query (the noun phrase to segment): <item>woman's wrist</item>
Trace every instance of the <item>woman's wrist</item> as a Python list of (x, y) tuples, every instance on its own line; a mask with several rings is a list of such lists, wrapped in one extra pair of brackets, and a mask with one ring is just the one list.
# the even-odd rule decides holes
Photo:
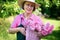
[(17, 30), (17, 32), (20, 32), (21, 31), (21, 27), (18, 27)]

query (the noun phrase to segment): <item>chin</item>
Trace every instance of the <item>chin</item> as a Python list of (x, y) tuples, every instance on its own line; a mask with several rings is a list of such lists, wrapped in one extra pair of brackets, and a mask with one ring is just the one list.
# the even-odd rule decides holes
[(27, 13), (33, 13), (31, 11), (27, 11)]

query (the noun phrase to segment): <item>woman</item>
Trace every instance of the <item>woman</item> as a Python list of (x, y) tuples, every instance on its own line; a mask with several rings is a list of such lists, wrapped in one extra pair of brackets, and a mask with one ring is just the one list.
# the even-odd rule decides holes
[[(26, 36), (25, 30), (25, 29), (26, 28), (22, 27), (21, 23), (22, 24), (21, 20), (22, 21), (21, 17), (22, 19), (22, 16), (26, 19), (30, 17), (32, 12), (37, 8), (38, 8), (39, 5), (35, 4), (34, 1), (36, 0), (18, 0), (18, 3), (21, 8), (25, 10), (25, 13), (24, 14), (20, 14), (17, 16), (16, 17), (11, 25), (11, 26), (8, 31), (8, 32), (12, 34), (17, 33), (17, 35), (20, 35), (19, 37), (17, 36), (17, 40), (25, 40), (25, 34)], [(31, 4), (33, 5), (27, 4), (24, 6), (25, 1), (31, 1)], [(20, 26), (21, 26), (21, 27), (20, 28)], [(20, 32), (20, 33), (19, 34), (19, 32)], [(22, 33), (23, 34), (21, 34), (21, 33)], [(21, 36), (22, 36), (22, 37), (21, 38)]]
[[(25, 12), (21, 14), (18, 15), (18, 16), (17, 15), (13, 23), (11, 25), (10, 29), (9, 29), (9, 33), (17, 33), (17, 32), (21, 32), (23, 34), (23, 36), (26, 36), (26, 40), (41, 40), (39, 39), (39, 35), (41, 37), (41, 35), (45, 34), (44, 35), (48, 35), (43, 33), (43, 32), (45, 32), (45, 31), (41, 31), (41, 27), (40, 26), (43, 26), (42, 20), (37, 16), (33, 14), (32, 14), (34, 10), (35, 11), (35, 9), (37, 9), (39, 7), (39, 4), (35, 3), (35, 0), (18, 0), (18, 3), (20, 7), (22, 8), (23, 10), (25, 10)], [(36, 31), (34, 27), (37, 25), (38, 22), (38, 25), (40, 25), (39, 27), (36, 27)], [(22, 38), (22, 39), (19, 39), (19, 40), (25, 40), (25, 39)], [(48, 29), (52, 31), (53, 28), (52, 29)], [(40, 31), (42, 32), (42, 34), (40, 34)], [(21, 27), (18, 27), (20, 25)], [(30, 25), (31, 25), (31, 28)], [(21, 25), (22, 24), (22, 25)], [(36, 24), (36, 25), (35, 25)], [(46, 28), (45, 28), (46, 29)], [(34, 31), (33, 30), (34, 30)], [(20, 37), (21, 38), (21, 37)], [(24, 38), (25, 38), (25, 37)]]

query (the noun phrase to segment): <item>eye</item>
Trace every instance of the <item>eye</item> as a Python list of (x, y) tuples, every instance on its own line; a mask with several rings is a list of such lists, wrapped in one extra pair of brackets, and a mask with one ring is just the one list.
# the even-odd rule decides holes
[(29, 6), (29, 4), (25, 4), (28, 6)]
[(31, 7), (34, 7), (34, 5), (31, 5)]

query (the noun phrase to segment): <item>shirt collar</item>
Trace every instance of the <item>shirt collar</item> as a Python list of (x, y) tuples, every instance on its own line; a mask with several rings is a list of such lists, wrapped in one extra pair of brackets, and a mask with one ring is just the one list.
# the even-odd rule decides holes
[[(29, 19), (33, 20), (34, 18), (34, 14), (32, 14)], [(22, 13), (20, 17), (22, 18), (20, 19), (24, 19), (24, 15)]]

